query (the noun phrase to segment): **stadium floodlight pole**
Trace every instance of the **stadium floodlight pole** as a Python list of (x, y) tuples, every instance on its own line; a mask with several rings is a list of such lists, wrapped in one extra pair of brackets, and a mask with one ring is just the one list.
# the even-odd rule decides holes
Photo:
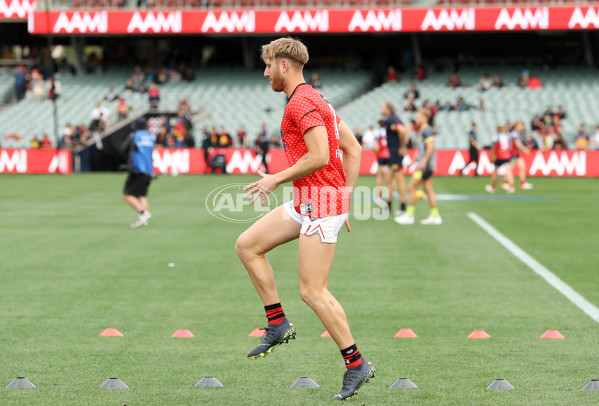
[[(53, 116), (54, 138), (56, 142), (56, 153), (55, 158), (57, 161), (57, 173), (62, 175), (62, 170), (60, 148), (60, 144), (58, 124), (58, 112), (56, 100), (54, 71), (53, 73), (53, 77), (51, 84), (50, 92), (53, 111)], [(50, 9), (49, 0), (44, 0), (46, 23), (46, 35), (50, 57), (52, 61), (52, 70), (54, 70), (54, 62), (52, 59), (53, 41), (53, 37), (50, 25)]]

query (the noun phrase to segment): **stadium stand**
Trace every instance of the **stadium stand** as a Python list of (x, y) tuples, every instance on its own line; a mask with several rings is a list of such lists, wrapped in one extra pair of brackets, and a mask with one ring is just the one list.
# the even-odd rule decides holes
[[(195, 71), (196, 80), (190, 83), (170, 83), (161, 86), (160, 111), (177, 112), (177, 104), (183, 96), (187, 97), (193, 112), (204, 111), (209, 114), (207, 121), (196, 123), (194, 135), (198, 144), (202, 126), (225, 126), (232, 133), (241, 123), (246, 127), (250, 140), (254, 139), (264, 122), (271, 131), (278, 129), (286, 100), (283, 94), (275, 96), (260, 72), (228, 67), (206, 69)], [(57, 101), (60, 135), (67, 122), (74, 125), (89, 124), (91, 111), (103, 98), (111, 87), (118, 91), (123, 89), (126, 79), (130, 77), (133, 71), (132, 67), (109, 70), (103, 74), (69, 75), (56, 75), (62, 86), (62, 92)], [(22, 141), (8, 140), (2, 143), (4, 147), (27, 147), (33, 135), (53, 134), (53, 111), (51, 101), (45, 100), (40, 102), (26, 99), (0, 112), (0, 134), (9, 134), (16, 133), (23, 136)], [(329, 100), (336, 105), (343, 105), (362, 93), (371, 85), (372, 76), (366, 72), (331, 71), (319, 71), (324, 92)], [(132, 112), (146, 111), (149, 107), (147, 94), (132, 93), (125, 95), (127, 102), (132, 108)], [(113, 122), (116, 117), (117, 102), (104, 102), (104, 106), (110, 110)]]
[(13, 97), (14, 93), (14, 79), (10, 73), (0, 73), (0, 103), (6, 103)]
[[(564, 138), (569, 145), (573, 145), (573, 141), (578, 125), (584, 122), (590, 129), (598, 123), (599, 101), (596, 96), (599, 89), (599, 83), (596, 70), (563, 67), (553, 70), (535, 72), (544, 83), (541, 89), (521, 89), (515, 84), (523, 68), (488, 67), (464, 68), (459, 71), (461, 82), (469, 86), (455, 89), (451, 89), (445, 85), (451, 71), (437, 72), (424, 81), (416, 83), (421, 94), (416, 104), (420, 106), (424, 100), (429, 100), (433, 103), (438, 100), (443, 104), (448, 101), (454, 104), (459, 97), (463, 97), (473, 108), (463, 112), (439, 112), (434, 121), (439, 135), (438, 142), (439, 148), (467, 148), (467, 133), (472, 122), (476, 122), (479, 127), (479, 135), (481, 143), (488, 145), (497, 125), (508, 121), (523, 120), (529, 129), (531, 120), (535, 114), (541, 114), (549, 107), (554, 109), (559, 105), (563, 106), (569, 117), (563, 121)], [(359, 97), (339, 110), (340, 116), (352, 126), (359, 125), (363, 127), (376, 123), (380, 116), (380, 103), (385, 100), (390, 100), (397, 106), (400, 117), (406, 121), (411, 120), (415, 114), (402, 111), (406, 101), (403, 97), (404, 92), (408, 90), (409, 80), (397, 83), (387, 83)], [(501, 75), (505, 86), (500, 89), (491, 89), (481, 93), (477, 88), (479, 79), (486, 72)], [(476, 109), (481, 98), (486, 106), (485, 112)]]

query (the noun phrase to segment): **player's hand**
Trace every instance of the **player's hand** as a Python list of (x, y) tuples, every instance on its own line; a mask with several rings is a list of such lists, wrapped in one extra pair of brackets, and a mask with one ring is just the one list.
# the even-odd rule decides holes
[(351, 232), (351, 228), (349, 222), (349, 216), (345, 221), (345, 225), (348, 232)]
[(266, 204), (267, 195), (271, 193), (278, 185), (275, 176), (267, 174), (261, 171), (257, 171), (258, 175), (261, 176), (261, 179), (246, 186), (243, 190), (248, 192), (243, 197), (249, 197), (253, 195), (252, 199), (249, 203), (253, 205), (261, 196), (262, 201), (261, 202), (264, 207)]
[(399, 155), (401, 156), (405, 156), (407, 153), (407, 147), (403, 146), (405, 147), (400, 147), (398, 151)]

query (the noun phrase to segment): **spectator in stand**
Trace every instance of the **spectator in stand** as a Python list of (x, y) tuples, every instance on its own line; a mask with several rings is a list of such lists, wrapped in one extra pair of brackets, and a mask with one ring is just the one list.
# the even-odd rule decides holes
[(409, 100), (411, 99), (415, 100), (419, 98), (419, 92), (416, 87), (414, 83), (411, 83), (408, 90), (404, 93), (404, 98)]
[(449, 112), (457, 110), (454, 108), (456, 107), (452, 105), (450, 101), (447, 101), (443, 107), (440, 109), (443, 111)]
[(314, 89), (318, 89), (322, 88), (322, 83), (319, 77), (319, 74), (317, 73), (312, 73), (311, 78), (310, 84)]
[(526, 133), (524, 140), (524, 146), (530, 150), (535, 150), (539, 149), (538, 143), (537, 142), (530, 133)]
[(116, 110), (117, 114), (117, 122), (119, 122), (126, 119), (131, 108), (127, 103), (125, 99), (126, 98), (119, 98), (119, 103)]
[(227, 148), (232, 146), (233, 145), (233, 141), (231, 136), (230, 135), (227, 131), (224, 125), (221, 125), (220, 130), (220, 132), (218, 136), (218, 147), (223, 148)]
[(31, 96), (32, 100), (36, 101), (40, 101), (44, 98), (45, 90), (45, 83), (41, 74), (37, 69), (34, 69), (31, 74), (30, 89), (31, 87)]
[(536, 131), (538, 132), (544, 125), (543, 120), (542, 122), (541, 116), (537, 114), (537, 116), (536, 114), (531, 122), (531, 129), (532, 131)]
[(30, 146), (31, 149), (37, 149), (41, 147), (41, 145), (39, 141), (37, 136), (35, 135), (34, 135), (31, 141)]
[(566, 150), (568, 149), (567, 145), (560, 134), (556, 134), (555, 139), (553, 142), (553, 150)]
[(51, 141), (47, 134), (44, 134), (42, 139), (40, 143), (41, 148), (44, 149), (49, 149), (53, 148), (52, 142)]
[(418, 81), (422, 81), (426, 79), (426, 70), (420, 65), (415, 68), (414, 80)]
[[(109, 123), (110, 117), (110, 113), (108, 109), (102, 105), (101, 101), (91, 112), (91, 118), (92, 122), (96, 121), (97, 122), (94, 128), (98, 126), (105, 128)], [(92, 127), (92, 125), (89, 126)]]
[(354, 132), (356, 139), (360, 145), (362, 145), (363, 135), (361, 125), (360, 127), (359, 125), (355, 127)]
[(246, 130), (244, 126), (240, 125), (237, 131), (237, 143), (240, 148), (247, 148), (248, 144), (248, 139)]
[(538, 89), (542, 88), (542, 82), (539, 77), (535, 76), (531, 76), (527, 84), (527, 88), (532, 89)]
[(163, 84), (168, 83), (168, 73), (166, 67), (162, 67), (159, 72), (156, 79), (157, 84)]
[(542, 118), (548, 125), (547, 120), (552, 120), (555, 114), (552, 109), (551, 107), (547, 107), (546, 111), (543, 113)]
[(146, 87), (145, 82), (143, 82), (136, 88), (136, 92), (141, 93), (146, 93), (148, 89)]
[(565, 111), (564, 110), (563, 106), (559, 105), (561, 106), (558, 106), (557, 111), (555, 114), (559, 116), (560, 120), (566, 119), (567, 116)]
[(479, 103), (477, 109), (482, 112), (485, 112), (487, 110), (486, 105), (484, 99), (480, 98), (482, 99), (479, 99)]
[(134, 93), (136, 89), (135, 88), (132, 79), (127, 79), (123, 91), (125, 93), (131, 94), (129, 93)]
[(132, 75), (131, 79), (133, 80), (133, 84), (135, 88), (139, 88), (140, 85), (145, 83), (145, 75), (142, 70), (143, 69), (139, 66), (135, 66), (133, 75)]
[(469, 110), (470, 106), (464, 101), (463, 97), (459, 97), (456, 104), (454, 109), (459, 112), (461, 112)]
[(599, 150), (599, 126), (598, 124), (595, 128), (595, 134), (594, 134), (592, 139), (591, 142), (592, 145), (594, 150)]
[(404, 111), (409, 112), (413, 112), (417, 110), (417, 107), (414, 102), (415, 102), (413, 98), (409, 99), (408, 100), (408, 105), (407, 103), (404, 107)]
[(437, 100), (433, 106), (431, 110), (435, 116), (439, 111), (443, 111), (443, 107), (441, 104), (440, 100)]
[(113, 87), (110, 87), (108, 92), (107, 93), (104, 97), (104, 100), (108, 101), (106, 102), (111, 102), (116, 100), (120, 97), (119, 96), (118, 92), (115, 91)]
[(462, 86), (461, 79), (460, 81), (459, 77), (456, 72), (452, 72), (454, 73), (451, 73), (449, 79), (447, 83), (447, 86), (453, 89), (457, 88)]
[(58, 99), (62, 91), (61, 84), (58, 80), (55, 79), (55, 77), (50, 77), (47, 82), (46, 85), (46, 90), (47, 98), (50, 100), (54, 100)]
[(362, 137), (362, 144), (361, 144), (364, 149), (373, 149), (375, 140), (379, 131), (375, 127), (374, 125), (371, 125), (364, 133)]
[(551, 124), (551, 127), (550, 132), (557, 134), (560, 136), (564, 135), (563, 134), (563, 128), (559, 116), (555, 115), (554, 115), (552, 119), (550, 120)]
[(21, 100), (25, 97), (26, 93), (27, 85), (30, 78), (28, 73), (25, 67), (22, 63), (14, 72), (15, 84), (15, 94), (17, 102)]
[(394, 67), (393, 66), (389, 66), (387, 70), (387, 72), (386, 81), (391, 82), (397, 82), (398, 80), (398, 78)]
[(156, 80), (156, 75), (155, 75), (153, 67), (150, 66), (146, 68), (145, 78), (145, 82), (148, 83), (154, 83)]
[(169, 77), (169, 83), (180, 83), (182, 79), (182, 77), (181, 73), (177, 69), (173, 69), (170, 74)]
[(195, 80), (195, 76), (192, 69), (189, 67), (187, 67), (182, 73), (182, 80), (188, 83), (191, 82), (193, 82)]
[(504, 85), (502, 80), (499, 75), (495, 74), (493, 77), (492, 83), (493, 87), (500, 88), (502, 88)]
[(479, 80), (478, 89), (479, 91), (483, 92), (488, 90), (493, 86), (493, 82), (489, 73), (485, 73), (481, 79)]
[(61, 145), (68, 148), (73, 146), (73, 138), (75, 135), (75, 130), (72, 124), (68, 123), (67, 124), (63, 132), (63, 136), (62, 138)]
[(270, 146), (272, 139), (271, 135), (267, 129), (266, 124), (262, 124), (261, 131), (258, 135), (256, 139), (256, 148), (257, 154), (261, 155), (263, 164), (265, 169), (265, 173), (268, 173), (267, 159), (266, 159)]
[(577, 150), (589, 150), (590, 146), (590, 136), (583, 123), (581, 123), (575, 137), (575, 145)]
[(156, 83), (151, 83), (150, 87), (148, 91), (148, 97), (149, 105), (151, 109), (158, 109), (160, 101), (160, 90), (157, 85)]
[(530, 78), (530, 73), (528, 70), (524, 70), (521, 75), (518, 79), (517, 84), (520, 88), (526, 88), (528, 85)]

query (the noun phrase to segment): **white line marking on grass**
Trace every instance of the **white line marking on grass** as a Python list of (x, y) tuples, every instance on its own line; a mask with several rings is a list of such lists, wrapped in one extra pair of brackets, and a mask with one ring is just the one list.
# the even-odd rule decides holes
[(511, 253), (557, 290), (590, 317), (597, 322), (599, 322), (599, 308), (592, 304), (553, 273), (523, 250), (512, 241), (475, 213), (470, 212), (466, 215), (471, 219)]

